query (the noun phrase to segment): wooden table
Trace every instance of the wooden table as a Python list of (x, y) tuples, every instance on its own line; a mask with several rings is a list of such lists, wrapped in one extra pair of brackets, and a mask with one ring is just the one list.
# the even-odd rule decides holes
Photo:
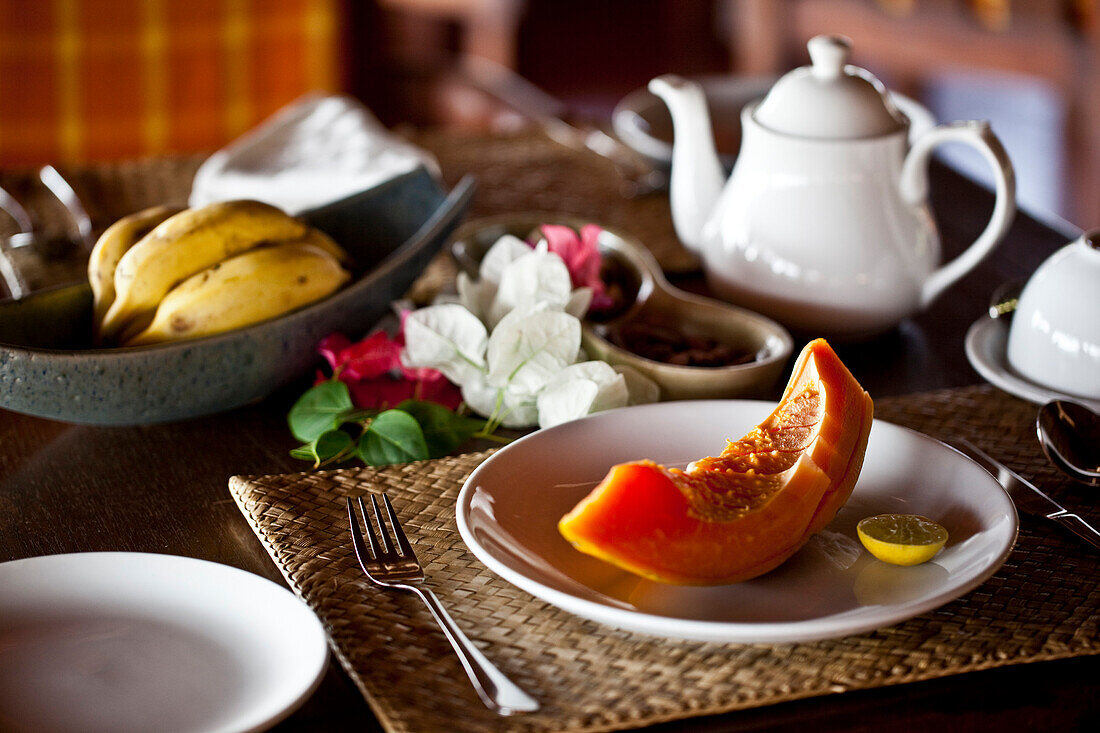
[[(56, 553), (92, 551), (131, 551), (186, 555), (235, 566), (281, 582), (281, 576), (228, 494), (227, 479), (232, 475), (301, 471), (304, 465), (287, 455), (295, 443), (285, 426), (285, 414), (306, 381), (252, 406), (227, 413), (169, 425), (126, 428), (102, 428), (68, 425), (0, 410), (0, 561)], [(806, 700), (720, 716), (657, 726), (662, 730), (858, 731), (952, 729), (989, 731), (1085, 729), (1100, 720), (1100, 659), (1089, 658), (1010, 667), (920, 683)], [(1023, 278), (1072, 235), (1021, 214), (1001, 250), (925, 312), (871, 343), (840, 347), (841, 355), (874, 397), (973, 384), (980, 381), (963, 354), (965, 329), (985, 311), (991, 291), (1002, 281)], [(278, 729), (283, 730), (379, 729), (366, 703), (334, 661), (319, 691)], [(991, 196), (950, 170), (934, 168), (932, 187), (947, 251), (954, 251), (983, 227)], [(679, 277), (681, 283), (698, 288), (698, 277)]]

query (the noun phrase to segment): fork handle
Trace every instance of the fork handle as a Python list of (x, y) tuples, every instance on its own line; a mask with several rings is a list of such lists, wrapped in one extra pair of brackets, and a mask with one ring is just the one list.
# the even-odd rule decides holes
[(424, 601), (456, 652), (468, 676), (479, 696), (486, 706), (502, 715), (510, 715), (517, 712), (533, 712), (539, 708), (538, 702), (523, 691), (490, 662), (457, 626), (430, 589), (410, 585), (406, 587), (415, 593)]

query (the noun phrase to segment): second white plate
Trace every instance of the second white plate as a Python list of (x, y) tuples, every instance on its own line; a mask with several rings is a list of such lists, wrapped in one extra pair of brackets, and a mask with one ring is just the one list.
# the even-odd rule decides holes
[(20, 731), (160, 731), (247, 731), (264, 729), (282, 719), (313, 692), (327, 665), (327, 646), (323, 628), (311, 610), (284, 588), (260, 576), (220, 564), (178, 556), (121, 552), (68, 554), (36, 557), (0, 564), (0, 718)]
[[(615, 410), (534, 433), (497, 452), (471, 474), (458, 497), (457, 520), (461, 535), (474, 554), (501, 577), (537, 597), (577, 615), (619, 628), (670, 637), (723, 642), (795, 642), (857, 634), (894, 624), (944, 604), (981, 584), (1001, 566), (1014, 543), (1019, 522), (1010, 498), (987, 472), (958, 452), (927, 436), (878, 420), (873, 425), (863, 470), (854, 492), (835, 520), (780, 568), (752, 581), (717, 587), (674, 586), (646, 580), (577, 551), (558, 534), (556, 522), (617, 463), (646, 457), (673, 466), (722, 451), (727, 437), (737, 438), (766, 416), (775, 405), (756, 401), (666, 402)], [(915, 567), (895, 567), (873, 559), (858, 542), (854, 524), (864, 517), (887, 512), (923, 514), (941, 523), (950, 531), (949, 545), (932, 561)]]

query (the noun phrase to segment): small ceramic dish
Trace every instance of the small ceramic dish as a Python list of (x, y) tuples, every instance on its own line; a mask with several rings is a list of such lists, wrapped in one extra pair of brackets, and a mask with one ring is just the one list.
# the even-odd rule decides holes
[[(657, 169), (667, 171), (671, 168), (673, 134), (671, 117), (666, 105), (646, 88), (640, 88), (630, 93), (617, 104), (612, 114), (612, 126), (616, 135)], [(713, 75), (694, 78), (702, 85), (708, 104), (717, 150), (727, 171), (732, 170), (740, 146), (741, 130), (740, 112), (743, 106), (766, 95), (778, 78), (770, 76), (749, 76)], [(927, 108), (914, 100), (903, 95), (891, 93), (891, 98), (897, 106), (910, 120), (909, 138), (911, 142), (935, 126), (935, 118)]]
[(473, 192), (473, 179), (463, 179), (448, 196), (426, 170), (419, 169), (344, 200), (304, 213), (301, 218), (331, 235), (348, 250), (354, 261), (354, 279), (348, 286), (328, 298), (282, 316), (227, 333), (172, 343), (126, 348), (90, 348), (92, 296), (86, 283), (35, 294), (21, 300), (0, 303), (0, 408), (73, 423), (105, 425), (130, 425), (166, 422), (220, 412), (258, 400), (309, 371), (317, 359), (316, 344), (334, 330), (356, 335), (370, 328), (408, 288), (442, 246), (464, 214)]
[[(757, 313), (686, 292), (668, 283), (651, 253), (631, 236), (603, 227), (598, 241), (604, 259), (603, 276), (621, 287), (624, 303), (609, 317), (598, 322), (587, 318), (582, 325), (582, 344), (589, 357), (634, 368), (659, 384), (662, 400), (756, 397), (765, 396), (775, 387), (793, 350), (793, 339), (781, 325)], [(750, 361), (726, 366), (684, 366), (646, 358), (616, 343), (624, 328), (637, 324), (721, 345), (745, 354)], [(591, 222), (565, 215), (546, 213), (517, 213), (476, 220), (460, 227), (450, 248), (459, 267), (476, 278), (481, 257), (499, 238), (507, 233), (524, 239), (542, 224), (558, 224), (577, 229)]]

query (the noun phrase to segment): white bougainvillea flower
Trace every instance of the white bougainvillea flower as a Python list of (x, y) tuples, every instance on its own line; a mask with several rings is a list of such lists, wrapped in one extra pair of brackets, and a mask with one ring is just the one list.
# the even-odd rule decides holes
[(588, 287), (581, 287), (574, 290), (563, 307), (564, 311), (573, 316), (579, 320), (583, 320), (588, 311), (593, 300), (594, 294), (593, 290)]
[(510, 385), (503, 390), (503, 402), (504, 410), (502, 422), (506, 427), (519, 427), (534, 426), (538, 424), (538, 409), (535, 395), (518, 392)]
[(537, 401), (537, 421), (540, 428), (547, 428), (585, 416), (592, 412), (592, 405), (598, 395), (599, 387), (591, 380), (574, 380), (567, 383), (548, 385), (539, 395)]
[(499, 284), (506, 267), (519, 258), (531, 253), (533, 249), (531, 245), (512, 235), (503, 235), (489, 249), (480, 261), (478, 276), (480, 281), (494, 284)]
[(650, 378), (632, 366), (626, 365), (613, 365), (613, 369), (624, 377), (625, 382), (629, 396), (629, 405), (636, 405), (653, 403), (660, 400), (660, 387)]
[(580, 347), (581, 331), (580, 323), (575, 317), (542, 303), (532, 309), (512, 311), (499, 323), (490, 336), (487, 349), (488, 383), (500, 387), (508, 386), (515, 393), (533, 396), (560, 371), (576, 361)]
[(630, 402), (625, 378), (607, 363), (600, 361), (588, 361), (571, 365), (562, 370), (540, 391), (537, 402), (538, 410), (538, 422), (541, 427), (547, 427), (578, 418), (591, 413), (625, 406)]
[[(658, 386), (636, 370), (587, 359), (581, 346), (581, 321), (593, 300), (593, 287), (576, 287), (563, 257), (549, 251), (545, 240), (533, 247), (515, 237), (505, 236), (493, 245), (482, 260), (477, 281), (460, 272), (456, 282), (457, 296), (409, 314), (405, 321), (405, 347), (400, 358), (409, 368), (432, 367), (461, 387), (462, 397), (472, 411), (507, 427), (550, 426), (605, 409), (658, 400)], [(588, 249), (594, 251), (594, 239), (583, 249), (569, 250), (577, 268), (591, 266)]]
[(488, 311), (486, 323), (492, 329), (505, 315), (516, 310), (526, 310), (537, 304), (545, 304), (563, 311), (572, 294), (572, 284), (568, 270), (560, 257), (542, 249), (534, 250), (508, 264), (502, 272), (493, 302)]
[(488, 335), (484, 325), (477, 317), (463, 306), (456, 304), (443, 304), (426, 307), (409, 313), (404, 322), (405, 336), (405, 347), (401, 355), (402, 363), (409, 368), (426, 367), (435, 368), (456, 384), (461, 385), (484, 372)]
[(500, 389), (489, 385), (483, 372), (469, 377), (460, 387), (463, 401), (477, 414), (488, 417), (497, 413), (498, 409), (502, 404), (503, 395)]
[[(475, 280), (471, 278), (464, 272), (459, 272), (456, 277), (456, 285), (457, 295), (454, 301), (460, 304), (476, 316), (484, 323), (496, 294), (497, 287), (495, 283), (484, 280)], [(441, 302), (437, 297), (437, 302)]]
[(494, 323), (500, 318), (490, 319), (490, 310), (496, 297), (498, 287), (504, 272), (512, 263), (534, 251), (531, 245), (512, 235), (503, 235), (491, 246), (482, 259), (479, 268), (478, 279), (474, 279), (464, 272), (459, 272), (456, 278), (456, 286), (458, 293), (458, 301), (485, 323)]
[(534, 398), (528, 395), (518, 395), (508, 389), (490, 385), (482, 374), (462, 385), (461, 394), (468, 407), (476, 413), (486, 417), (497, 416), (504, 427), (515, 428), (523, 428), (537, 425), (537, 408)]

